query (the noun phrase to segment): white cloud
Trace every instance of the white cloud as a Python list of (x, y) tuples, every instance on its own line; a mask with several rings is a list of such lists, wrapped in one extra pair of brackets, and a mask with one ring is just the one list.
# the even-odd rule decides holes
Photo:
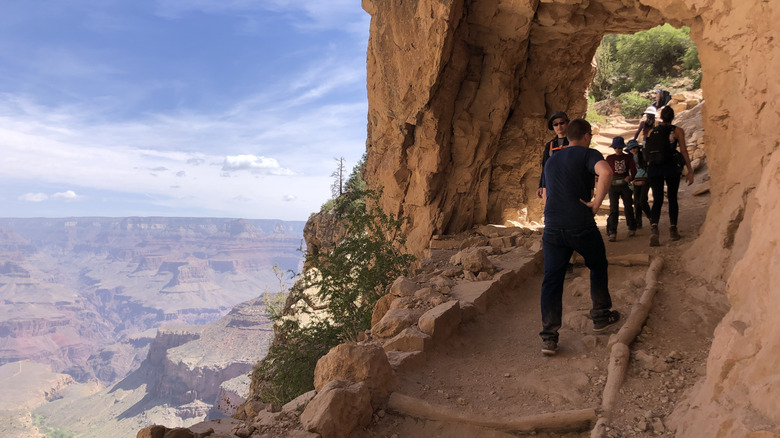
[(284, 195), (282, 199), (283, 199), (284, 202), (291, 202), (296, 200), (297, 198), (296, 196), (287, 194), (288, 195)]
[(45, 201), (49, 198), (46, 194), (42, 193), (28, 193), (21, 195), (18, 199), (22, 201), (29, 202), (41, 202)]
[(59, 200), (66, 201), (68, 202), (77, 200), (81, 198), (81, 197), (71, 190), (68, 190), (68, 191), (56, 193), (51, 196), (51, 199), (55, 200)]
[(226, 156), (222, 166), (222, 171), (226, 172), (241, 171), (248, 171), (254, 174), (273, 175), (294, 175), (293, 171), (281, 167), (276, 159), (252, 155), (239, 155), (235, 156)]

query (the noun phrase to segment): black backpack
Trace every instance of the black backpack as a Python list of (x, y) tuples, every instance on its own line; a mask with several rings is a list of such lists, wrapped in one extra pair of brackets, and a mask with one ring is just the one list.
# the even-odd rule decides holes
[(675, 130), (675, 125), (656, 125), (646, 139), (644, 150), (645, 158), (648, 164), (653, 165), (665, 164), (671, 161), (675, 149), (670, 140), (670, 136)]

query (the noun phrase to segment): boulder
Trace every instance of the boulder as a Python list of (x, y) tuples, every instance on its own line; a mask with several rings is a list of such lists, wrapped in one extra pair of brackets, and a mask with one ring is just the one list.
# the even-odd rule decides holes
[(346, 380), (352, 382), (365, 382), (370, 393), (372, 406), (379, 407), (384, 403), (387, 396), (396, 383), (396, 377), (382, 348), (376, 345), (341, 344), (333, 348), (323, 357), (319, 359), (315, 368), (314, 383), (315, 388), (318, 392), (329, 382), (333, 380)]
[(411, 308), (403, 308), (399, 309), (389, 309), (384, 316), (371, 330), (372, 335), (381, 338), (388, 338), (396, 335), (406, 328), (416, 323), (423, 312), (421, 309)]
[(442, 340), (448, 338), (457, 328), (461, 321), (461, 312), (458, 300), (452, 300), (430, 309), (421, 316), (418, 323), (420, 330), (424, 333), (431, 336), (434, 340)]
[(419, 288), (418, 284), (404, 277), (400, 277), (394, 281), (389, 290), (390, 294), (400, 297), (403, 296), (409, 296), (413, 295), (415, 291)]
[(307, 431), (319, 433), (322, 438), (346, 438), (358, 427), (370, 424), (372, 413), (370, 392), (365, 382), (354, 383), (343, 380), (333, 380), (319, 390), (316, 395), (309, 403), (300, 417), (301, 424)]
[(488, 272), (492, 272), (495, 268), (488, 258), (485, 250), (481, 248), (469, 248), (463, 250), (456, 254), (450, 259), (450, 263), (456, 265), (461, 265), (465, 271), (476, 273), (483, 271)]

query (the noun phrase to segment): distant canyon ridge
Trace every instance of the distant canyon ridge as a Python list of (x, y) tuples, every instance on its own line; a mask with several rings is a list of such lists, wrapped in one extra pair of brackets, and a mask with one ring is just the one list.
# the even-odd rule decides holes
[(77, 382), (98, 381), (103, 385), (118, 381), (139, 366), (160, 326), (175, 324), (208, 324), (219, 320), (238, 304), (261, 296), (267, 292), (279, 292), (280, 282), (273, 270), (275, 264), (281, 272), (301, 270), (304, 221), (256, 220), (204, 218), (135, 218), (0, 219), (0, 366), (14, 362), (27, 361), (49, 365), (53, 372), (68, 374)]

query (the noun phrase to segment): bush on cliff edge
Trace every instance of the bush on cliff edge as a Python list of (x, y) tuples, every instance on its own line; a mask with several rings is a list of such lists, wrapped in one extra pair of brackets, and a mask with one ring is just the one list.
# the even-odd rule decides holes
[[(271, 316), (275, 323), (275, 339), (266, 356), (253, 371), (253, 395), (264, 402), (279, 406), (299, 395), (313, 389), (314, 370), (317, 360), (341, 342), (356, 340), (360, 332), (370, 329), (371, 317), (376, 302), (397, 277), (407, 273), (414, 257), (405, 253), (405, 240), (400, 228), (406, 218), (398, 219), (378, 207), (379, 193), (367, 190), (349, 191), (335, 200), (335, 211), (342, 212), (348, 236), (338, 243), (332, 251), (306, 255), (306, 265), (312, 268), (302, 275), (290, 292), (291, 298), (288, 303), (311, 300), (303, 295), (306, 289), (313, 287), (317, 289), (317, 297), (324, 305), (324, 317), (311, 305), (306, 311), (310, 315), (305, 319), (290, 317), (289, 312)], [(349, 203), (348, 208), (339, 203)]]

